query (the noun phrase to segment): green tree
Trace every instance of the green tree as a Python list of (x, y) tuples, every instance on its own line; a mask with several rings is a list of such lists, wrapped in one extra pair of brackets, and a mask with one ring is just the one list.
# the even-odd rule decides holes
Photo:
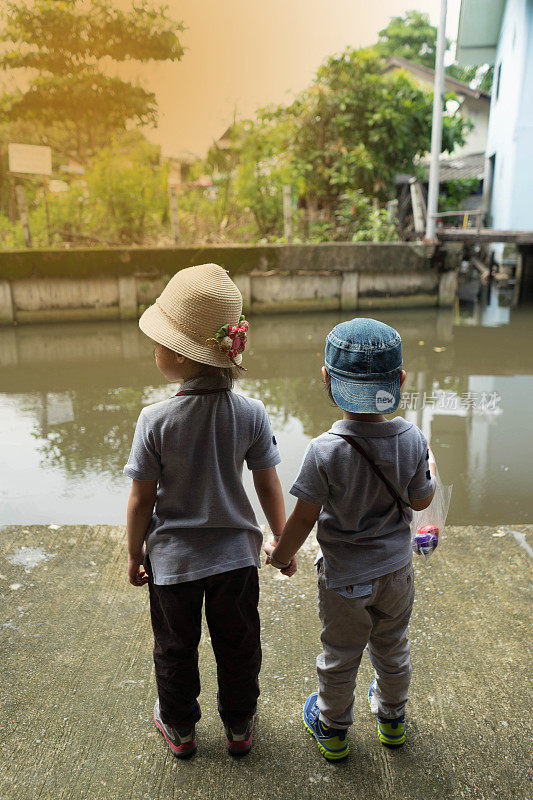
[(236, 126), (233, 135), (239, 158), (235, 181), (235, 189), (240, 201), (245, 209), (249, 209), (255, 221), (260, 238), (280, 238), (283, 232), (282, 211), (282, 184), (294, 184), (296, 176), (291, 157), (287, 158), (286, 144), (290, 131), (290, 119), (269, 110), (261, 110), (256, 121), (247, 120)]
[(87, 173), (89, 228), (101, 238), (112, 243), (143, 244), (147, 236), (156, 235), (167, 218), (166, 167), (160, 164), (160, 148), (148, 142), (139, 132), (134, 130), (120, 136), (109, 147), (101, 149), (93, 160), (93, 165)]
[(458, 178), (449, 181), (446, 188), (446, 193), (439, 196), (439, 209), (442, 211), (454, 211), (460, 209), (462, 201), (471, 196), (479, 187), (480, 182), (478, 178)]
[[(223, 175), (224, 191), (231, 201), (224, 206), (231, 217), (227, 227), (234, 240), (264, 239), (278, 242), (283, 236), (282, 186), (289, 183), (300, 208), (295, 210), (293, 224), (295, 239), (326, 240), (372, 239), (387, 241), (396, 237), (396, 230), (388, 221), (386, 211), (379, 205), (394, 195), (394, 177), (399, 172), (414, 172), (416, 157), (429, 151), (432, 113), (432, 93), (418, 86), (407, 72), (386, 72), (386, 62), (373, 49), (355, 50), (349, 48), (339, 56), (331, 58), (320, 68), (312, 85), (298, 95), (291, 105), (259, 110), (256, 119), (237, 123), (232, 127), (230, 153), (213, 152), (201, 168), (212, 175), (214, 183)], [(451, 152), (456, 144), (462, 144), (471, 124), (459, 114), (445, 112), (442, 150)], [(214, 220), (221, 207), (216, 200), (202, 217)], [(235, 224), (234, 214), (240, 213), (240, 224)], [(180, 201), (182, 212), (187, 202)]]
[[(167, 165), (161, 163), (159, 147), (147, 141), (140, 131), (135, 129), (116, 136), (109, 145), (96, 154), (90, 167), (82, 178), (71, 180), (66, 191), (48, 196), (52, 244), (56, 245), (65, 242), (76, 245), (144, 245), (156, 243), (168, 227), (168, 201), (166, 189)], [(25, 181), (30, 224), (34, 246), (48, 246), (47, 222), (42, 194), (42, 186), (37, 182), (33, 191), (30, 183)], [(5, 218), (0, 217), (0, 242), (4, 247), (24, 245), (20, 223), (12, 227), (10, 236)]]
[(429, 68), (434, 70), (437, 32), (436, 27), (430, 24), (429, 15), (415, 10), (406, 11), (404, 16), (398, 16), (392, 17), (389, 23), (383, 30), (379, 31), (379, 37), (376, 49), (386, 58), (395, 56), (420, 63)]
[[(290, 107), (277, 109), (270, 117), (282, 124), (284, 135), (278, 153), (291, 162), (292, 172), (299, 178), (300, 192), (309, 203), (325, 210), (327, 217), (332, 221), (341, 196), (355, 189), (361, 189), (364, 194), (383, 201), (392, 195), (396, 173), (412, 171), (415, 157), (429, 151), (432, 111), (432, 93), (418, 87), (406, 72), (386, 73), (384, 61), (372, 49), (356, 50), (349, 48), (339, 56), (328, 59), (319, 70), (312, 86), (298, 96)], [(455, 112), (444, 116), (442, 150), (451, 152), (456, 144), (462, 144), (471, 124)]]
[(492, 90), (494, 71), (494, 65), (474, 66), (464, 66), (454, 63), (446, 67), (447, 74), (465, 83), (474, 85), (477, 90), (490, 94)]
[[(406, 12), (404, 16), (396, 16), (392, 18), (387, 26), (379, 32), (379, 39), (376, 47), (383, 57), (388, 58), (396, 56), (419, 63), (431, 69), (435, 67), (437, 28), (430, 23), (429, 14), (411, 10)], [(469, 84), (476, 80), (476, 87), (485, 92), (490, 93), (492, 85), (493, 73), (493, 66), (484, 69), (478, 65), (462, 66), (454, 62), (447, 67), (446, 71), (450, 76)], [(447, 38), (445, 46), (449, 49), (451, 42)]]
[(378, 208), (373, 199), (363, 194), (361, 190), (352, 190), (341, 196), (336, 213), (336, 219), (337, 235), (344, 240), (359, 241), (394, 241), (398, 239), (396, 225), (389, 221), (386, 208)]
[(85, 163), (117, 133), (126, 129), (130, 123), (157, 125), (157, 107), (155, 95), (142, 87), (116, 76), (118, 65), (132, 61), (175, 61), (181, 59), (183, 50), (177, 35), (184, 26), (169, 17), (165, 8), (154, 8), (142, 0), (127, 11), (119, 10), (104, 0), (37, 0), (30, 4), (7, 2), (1, 18), (0, 41), (4, 42), (0, 66), (14, 74), (21, 72), (27, 82), (23, 88), (16, 88), (0, 97), (0, 107), (7, 119), (33, 122), (38, 127), (40, 143), (51, 144), (56, 153)]

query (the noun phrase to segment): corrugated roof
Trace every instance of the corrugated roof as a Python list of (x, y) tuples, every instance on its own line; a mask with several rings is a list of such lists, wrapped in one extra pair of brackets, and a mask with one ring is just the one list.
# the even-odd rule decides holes
[[(404, 69), (414, 74), (425, 77), (433, 82), (435, 73), (434, 70), (416, 62), (406, 59), (398, 57), (392, 57), (386, 61), (389, 65), (387, 71), (394, 69)], [(477, 99), (485, 99), (490, 102), (490, 94), (484, 92), (477, 89), (472, 89), (468, 84), (445, 74), (445, 91), (452, 91)]]
[[(485, 153), (478, 153), (474, 154), (464, 155), (454, 158), (441, 158), (439, 162), (439, 183), (446, 183), (451, 180), (467, 178), (475, 178), (482, 180), (484, 176), (485, 164)], [(429, 176), (429, 170), (430, 158), (428, 157), (422, 160), (422, 162)]]
[[(439, 183), (446, 183), (452, 180), (466, 178), (476, 178), (480, 180), (484, 179), (485, 159), (485, 153), (476, 153), (474, 154), (464, 155), (453, 158), (446, 158), (442, 157), (439, 161)], [(400, 185), (411, 182), (412, 174), (406, 173), (398, 173), (395, 177), (395, 184)], [(420, 161), (426, 172), (426, 184), (429, 177), (430, 157), (428, 156)]]

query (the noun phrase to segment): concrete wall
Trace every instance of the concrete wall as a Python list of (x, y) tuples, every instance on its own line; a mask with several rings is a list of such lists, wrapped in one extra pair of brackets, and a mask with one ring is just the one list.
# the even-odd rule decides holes
[[(170, 276), (194, 255), (194, 264), (216, 261), (226, 267), (242, 291), (246, 312), (261, 313), (368, 308), (407, 305), (445, 305), (451, 303), (455, 276), (453, 271), (441, 272), (431, 263), (432, 248), (405, 243), (393, 244), (348, 243), (339, 245), (306, 245), (233, 248), (209, 248), (193, 251), (178, 248), (165, 252), (164, 265), (171, 273), (139, 270), (140, 261), (136, 253), (137, 268), (124, 275), (124, 252), (107, 251), (103, 257), (103, 273), (108, 273), (115, 259), (118, 268), (115, 275), (97, 274), (98, 260), (88, 259), (79, 277), (59, 277), (58, 272), (65, 270), (64, 253), (57, 254), (61, 265), (54, 263), (50, 250), (38, 263), (38, 252), (32, 254), (34, 266), (38, 264), (35, 275), (13, 276), (7, 253), (0, 253), (0, 324), (97, 319), (135, 319), (161, 292)], [(147, 257), (154, 265), (158, 262), (151, 250)], [(448, 267), (454, 267), (454, 256), (450, 256)]]

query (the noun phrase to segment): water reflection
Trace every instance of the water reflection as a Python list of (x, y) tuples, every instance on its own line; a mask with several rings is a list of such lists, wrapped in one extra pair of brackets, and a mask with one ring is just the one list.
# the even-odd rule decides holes
[[(154, 366), (151, 345), (132, 322), (28, 327), (0, 331), (0, 380), (1, 434), (9, 456), (1, 468), (0, 521), (11, 522), (123, 522), (128, 481), (122, 476), (135, 422), (142, 406), (171, 395), (177, 388), (167, 384)], [(398, 329), (402, 335), (407, 376), (400, 413), (420, 426), (435, 446), (444, 478), (455, 485), (450, 519), (458, 523), (515, 523), (531, 521), (527, 433), (530, 429), (528, 410), (533, 389), (532, 320), (529, 308), (509, 308), (495, 292), (487, 303), (448, 310), (405, 310), (375, 314)], [(337, 415), (323, 391), (320, 372), (325, 334), (342, 318), (336, 313), (253, 319), (247, 372), (238, 391), (263, 399), (274, 424), (284, 459), (279, 471), (285, 489), (289, 488), (308, 440), (328, 428)]]
[(142, 390), (128, 387), (112, 388), (102, 392), (88, 386), (85, 391), (73, 391), (58, 393), (48, 392), (42, 396), (42, 421), (33, 434), (41, 457), (41, 465), (62, 468), (70, 475), (80, 478), (94, 472), (112, 477), (119, 473), (124, 465), (124, 453), (128, 454), (131, 444), (132, 426), (137, 418), (140, 406), (144, 405)]

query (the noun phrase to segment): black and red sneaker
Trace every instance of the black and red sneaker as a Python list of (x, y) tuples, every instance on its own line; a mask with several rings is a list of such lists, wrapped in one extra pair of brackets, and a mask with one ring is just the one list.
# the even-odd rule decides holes
[(197, 744), (195, 736), (195, 725), (191, 728), (187, 729), (180, 726), (174, 726), (166, 724), (162, 721), (160, 714), (159, 699), (155, 702), (154, 713), (154, 723), (164, 737), (172, 753), (178, 758), (186, 758), (194, 754), (197, 748)]
[(246, 755), (251, 750), (254, 727), (255, 715), (253, 716), (240, 725), (232, 727), (225, 726), (226, 734), (226, 746), (229, 753), (236, 756)]

